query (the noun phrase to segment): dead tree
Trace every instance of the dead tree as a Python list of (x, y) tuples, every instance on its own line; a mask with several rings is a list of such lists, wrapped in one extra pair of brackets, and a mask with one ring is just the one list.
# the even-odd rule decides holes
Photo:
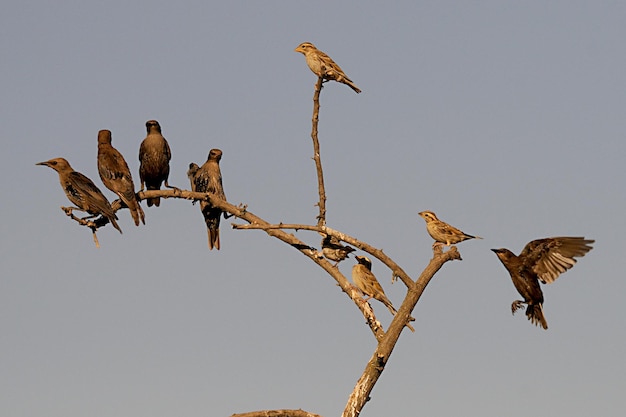
[[(358, 417), (369, 398), (370, 393), (384, 370), (387, 363), (402, 332), (412, 319), (411, 314), (431, 279), (446, 262), (453, 260), (461, 260), (460, 254), (455, 246), (444, 252), (441, 246), (433, 246), (433, 257), (417, 279), (412, 278), (390, 257), (381, 250), (365, 242), (334, 229), (326, 226), (326, 198), (320, 148), (318, 139), (319, 99), (323, 84), (323, 79), (319, 77), (315, 86), (311, 136), (313, 143), (314, 159), (317, 173), (319, 199), (317, 204), (319, 211), (315, 225), (278, 223), (273, 224), (250, 212), (245, 205), (235, 206), (211, 193), (203, 193), (177, 189), (141, 191), (137, 193), (138, 200), (161, 198), (174, 198), (208, 202), (225, 213), (247, 223), (232, 223), (234, 230), (260, 230), (272, 237), (276, 238), (293, 247), (328, 273), (362, 313), (370, 330), (377, 341), (377, 346), (365, 367), (346, 403), (341, 417)], [(376, 318), (370, 304), (363, 301), (361, 292), (349, 282), (336, 265), (324, 258), (323, 254), (294, 235), (288, 230), (316, 232), (316, 235), (329, 236), (367, 253), (381, 262), (390, 270), (393, 278), (398, 279), (406, 286), (408, 292), (386, 331)], [(321, 417), (315, 414), (302, 410), (261, 410), (232, 415), (232, 417)], [(101, 217), (94, 219), (76, 217), (69, 208), (62, 207), (66, 214), (76, 221), (92, 230), (97, 245), (96, 230), (108, 223), (108, 219)], [(111, 203), (115, 212), (125, 206), (119, 199)]]

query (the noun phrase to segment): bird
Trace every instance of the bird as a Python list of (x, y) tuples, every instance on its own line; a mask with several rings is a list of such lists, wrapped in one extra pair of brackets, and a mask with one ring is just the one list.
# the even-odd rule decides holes
[[(209, 153), (207, 161), (200, 167), (196, 169), (197, 165), (192, 162), (189, 167), (188, 176), (193, 179), (191, 185), (192, 191), (206, 193), (212, 193), (221, 199), (227, 200), (223, 189), (221, 172), (219, 164), (223, 152), (219, 149), (211, 149)], [(219, 227), (222, 210), (205, 201), (200, 201), (200, 208), (204, 217), (207, 228), (208, 236), (208, 246), (211, 251), (213, 248), (220, 249), (220, 242)]]
[[(200, 167), (195, 163), (194, 164), (193, 162), (189, 164), (189, 169), (188, 167), (187, 175), (190, 181), (191, 187), (191, 191), (196, 192), (195, 177), (196, 174)], [(195, 199), (194, 202), (195, 204)]]
[[(144, 191), (144, 183), (148, 190), (159, 190), (163, 181), (166, 187), (171, 188), (168, 183), (168, 178), (170, 169), (169, 164), (171, 157), (171, 151), (168, 143), (161, 133), (161, 127), (158, 121), (154, 120), (150, 120), (146, 122), (147, 136), (141, 143), (139, 151), (139, 158), (140, 164), (139, 173), (141, 184), (140, 191)], [(147, 198), (147, 206), (160, 206), (160, 198)]]
[(318, 49), (311, 42), (303, 42), (293, 51), (302, 53), (305, 56), (306, 62), (311, 71), (319, 77), (325, 80), (333, 80), (347, 85), (357, 93), (361, 93), (361, 91), (336, 63), (326, 54)]
[(63, 158), (55, 158), (44, 162), (40, 162), (35, 165), (47, 166), (53, 169), (58, 173), (60, 183), (67, 197), (79, 210), (84, 211), (93, 216), (100, 215), (104, 217), (122, 234), (122, 231), (116, 220), (118, 219), (108, 200), (92, 180), (81, 173), (73, 170), (68, 161)]
[(429, 234), (435, 241), (433, 247), (444, 244), (448, 246), (470, 239), (483, 239), (480, 237), (467, 234), (456, 228), (438, 219), (434, 212), (430, 211), (423, 211), (418, 213), (425, 221), (427, 230)]
[(574, 266), (577, 261), (573, 258), (583, 256), (592, 249), (590, 245), (596, 241), (578, 237), (553, 237), (534, 240), (528, 243), (517, 257), (509, 250), (504, 248), (496, 249), (491, 249), (497, 256), (509, 273), (515, 287), (524, 300), (517, 300), (512, 303), (511, 308), (513, 314), (526, 303), (527, 308), (525, 314), (532, 324), (539, 325), (544, 329), (548, 330), (548, 325), (543, 312), (543, 306), (544, 298), (539, 283), (548, 284), (553, 282), (563, 273)]
[[(372, 263), (368, 257), (356, 255), (355, 258), (357, 262), (352, 269), (352, 280), (360, 291), (367, 296), (366, 301), (373, 298), (381, 302), (386, 306), (392, 315), (396, 315), (397, 311), (393, 306), (391, 302), (387, 297), (382, 287), (371, 270)], [(415, 329), (409, 324), (405, 324), (412, 332)]]
[(131, 174), (127, 164), (121, 153), (110, 144), (112, 139), (110, 130), (100, 130), (98, 134), (98, 151), (97, 162), (99, 174), (102, 181), (105, 186), (119, 196), (122, 201), (127, 206), (136, 225), (139, 226), (140, 219), (145, 225), (145, 218), (144, 213), (135, 195), (134, 186)]
[(322, 252), (325, 257), (330, 260), (335, 262), (335, 266), (341, 261), (347, 258), (351, 252), (355, 252), (355, 249), (349, 246), (343, 245), (341, 244), (340, 240), (333, 236), (327, 235), (323, 238), (321, 245), (322, 245)]

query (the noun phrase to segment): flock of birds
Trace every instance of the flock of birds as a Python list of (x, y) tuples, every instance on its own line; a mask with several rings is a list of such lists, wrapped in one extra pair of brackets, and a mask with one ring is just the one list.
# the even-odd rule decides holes
[[(526, 315), (532, 323), (547, 329), (548, 325), (543, 312), (543, 295), (539, 282), (546, 284), (552, 283), (562, 273), (568, 270), (576, 263), (575, 257), (582, 257), (589, 251), (594, 240), (589, 240), (582, 237), (554, 237), (534, 240), (527, 244), (518, 257), (506, 248), (492, 249), (509, 273), (516, 289), (524, 299), (513, 301), (511, 308), (513, 314), (526, 303)], [(336, 63), (326, 54), (318, 49), (311, 42), (304, 42), (294, 50), (303, 54), (307, 64), (313, 73), (325, 81), (333, 80), (347, 85), (357, 93), (362, 92)], [(371, 261), (365, 256), (356, 256), (357, 263), (352, 270), (352, 278), (357, 287), (369, 298), (376, 299), (384, 304), (395, 315), (395, 310), (371, 270)], [(428, 233), (435, 241), (435, 245), (444, 245), (448, 246), (470, 239), (482, 239), (479, 237), (470, 235), (438, 219), (433, 211), (423, 211), (418, 214), (425, 220)], [(355, 249), (343, 245), (334, 238), (327, 237), (322, 242), (323, 252), (326, 257), (337, 262), (346, 258)]]
[[(548, 326), (543, 311), (543, 294), (539, 283), (548, 284), (553, 282), (577, 262), (575, 258), (584, 256), (590, 250), (594, 241), (580, 237), (552, 237), (530, 241), (518, 256), (504, 248), (492, 249), (509, 273), (515, 288), (524, 299), (514, 301), (511, 306), (512, 314), (526, 305), (525, 313), (530, 322), (547, 330)], [(124, 157), (111, 143), (111, 131), (102, 129), (98, 134), (98, 171), (103, 184), (117, 195), (130, 212), (135, 224), (145, 223), (145, 215), (137, 198), (131, 174)], [(78, 207), (72, 208), (87, 212), (89, 218), (103, 216), (121, 233), (116, 214), (106, 197), (88, 177), (74, 170), (64, 158), (56, 158), (36, 164), (51, 167), (58, 173), (61, 185), (68, 199)], [(150, 120), (146, 122), (147, 136), (141, 143), (139, 151), (141, 192), (145, 187), (149, 190), (159, 190), (162, 184), (169, 188), (176, 188), (168, 184), (171, 154), (168, 143), (161, 133), (161, 128), (157, 120)], [(211, 149), (206, 162), (201, 166), (191, 162), (187, 173), (193, 192), (212, 193), (226, 201), (219, 164), (223, 152), (218, 149)], [(326, 54), (309, 42), (304, 42), (294, 50), (303, 54), (310, 70), (324, 82), (331, 80), (347, 85), (357, 93), (362, 92), (336, 63)], [(357, 288), (366, 296), (365, 302), (373, 298), (384, 304), (394, 316), (397, 312), (373, 273), (371, 260), (365, 256), (356, 255), (356, 263), (352, 269), (352, 279)], [(427, 231), (434, 240), (433, 247), (456, 244), (469, 239), (482, 239), (477, 236), (470, 235), (438, 219), (433, 211), (423, 211), (418, 214), (425, 220)], [(207, 227), (209, 249), (220, 249), (219, 227), (222, 210), (205, 201), (200, 201), (200, 208)], [(340, 240), (333, 236), (326, 235), (322, 241), (322, 255), (337, 264), (347, 258), (356, 249), (342, 244)], [(160, 198), (147, 198), (147, 207), (160, 205)]]
[[(123, 204), (128, 208), (136, 226), (141, 223), (145, 224), (145, 215), (137, 198), (131, 173), (127, 163), (122, 154), (112, 146), (112, 136), (110, 130), (99, 130), (98, 135), (98, 148), (97, 163), (99, 175), (104, 185), (118, 196)], [(83, 219), (103, 216), (121, 233), (123, 232), (117, 222), (118, 218), (110, 203), (93, 181), (81, 173), (74, 170), (65, 158), (55, 158), (36, 165), (49, 166), (58, 173), (61, 185), (67, 197), (76, 207), (69, 208), (86, 212), (90, 215)], [(141, 184), (140, 190), (159, 190), (162, 184), (169, 188), (178, 189), (169, 185), (168, 180), (170, 169), (171, 150), (167, 141), (161, 132), (161, 127), (158, 121), (150, 120), (146, 122), (147, 135), (140, 145), (139, 152), (140, 167), (139, 172)], [(188, 174), (193, 192), (212, 193), (226, 201), (219, 164), (222, 154), (220, 149), (211, 149), (207, 160), (201, 167), (191, 162)], [(222, 211), (205, 201), (200, 201), (200, 208), (207, 227), (209, 249), (220, 249), (219, 225)], [(147, 198), (147, 207), (160, 206), (160, 198)]]

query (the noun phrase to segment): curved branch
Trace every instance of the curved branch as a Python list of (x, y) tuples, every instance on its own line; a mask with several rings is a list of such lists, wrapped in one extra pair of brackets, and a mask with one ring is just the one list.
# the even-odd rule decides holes
[(392, 280), (397, 277), (409, 288), (414, 282), (407, 273), (392, 259), (384, 253), (382, 249), (378, 249), (370, 245), (365, 242), (326, 226), (315, 226), (300, 224), (290, 224), (278, 223), (280, 224), (262, 225), (253, 224), (245, 225), (232, 224), (234, 229), (259, 229), (263, 230), (276, 229), (286, 229), (314, 231), (332, 236), (344, 242), (354, 246), (375, 257), (389, 268), (392, 272)]
[[(371, 392), (378, 379), (382, 373), (387, 362), (403, 329), (403, 325), (400, 320), (394, 320), (372, 356), (349, 398), (343, 413), (341, 417), (357, 417), (368, 400)], [(407, 296), (396, 316), (407, 315), (412, 311), (430, 281), (437, 271), (448, 261), (462, 259), (456, 247), (452, 246), (446, 253), (442, 252), (441, 246), (433, 249), (434, 255), (431, 260), (418, 279), (409, 289)]]
[[(447, 252), (443, 252), (440, 246), (433, 248), (434, 256), (415, 283), (391, 258), (381, 250), (375, 248), (364, 242), (325, 226), (318, 226), (291, 224), (272, 224), (248, 211), (246, 205), (235, 206), (211, 193), (201, 193), (178, 189), (142, 191), (136, 194), (139, 200), (158, 197), (166, 199), (175, 198), (206, 201), (225, 212), (249, 223), (248, 225), (232, 225), (236, 229), (259, 229), (293, 247), (317, 264), (329, 274), (362, 312), (372, 332), (378, 341), (378, 346), (351, 394), (342, 416), (355, 417), (359, 415), (380, 375), (381, 375), (405, 325), (409, 322), (411, 313), (435, 273), (448, 261), (461, 259), (458, 249), (453, 245)], [(377, 258), (391, 269), (394, 275), (400, 277), (408, 288), (406, 297), (386, 332), (376, 319), (370, 305), (362, 300), (360, 291), (350, 283), (337, 267), (328, 262), (320, 252), (301, 241), (295, 235), (285, 232), (286, 228), (314, 231), (334, 236), (342, 241), (355, 246)], [(275, 410), (236, 415), (249, 417), (260, 416), (290, 416), (297, 417), (311, 415), (299, 410)], [(100, 218), (90, 221), (78, 218), (68, 213), (71, 218), (92, 229), (95, 236), (95, 230), (108, 222), (107, 218)], [(122, 208), (122, 203), (118, 199), (111, 204), (116, 211)]]

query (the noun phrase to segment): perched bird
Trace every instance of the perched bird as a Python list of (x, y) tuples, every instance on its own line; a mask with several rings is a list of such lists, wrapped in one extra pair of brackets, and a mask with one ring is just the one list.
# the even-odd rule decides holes
[(140, 220), (145, 224), (145, 218), (144, 213), (139, 203), (136, 198), (134, 186), (131, 174), (127, 164), (121, 153), (111, 145), (111, 132), (108, 130), (100, 130), (98, 134), (98, 154), (97, 158), (99, 175), (104, 185), (110, 190), (117, 194), (124, 203), (129, 209), (135, 223), (138, 227)]
[[(171, 157), (171, 152), (167, 140), (162, 136), (160, 124), (155, 120), (150, 120), (146, 122), (147, 135), (140, 145), (139, 154), (140, 167), (139, 172), (141, 183), (140, 191), (144, 191), (144, 183), (148, 190), (159, 190), (163, 181), (166, 187), (171, 188), (168, 183), (168, 178), (170, 169), (169, 164)], [(148, 208), (153, 205), (158, 207), (160, 204), (160, 197), (147, 199)]]
[(341, 261), (347, 258), (351, 252), (356, 251), (352, 247), (341, 244), (340, 240), (335, 237), (327, 235), (323, 239), (321, 244), (322, 246), (322, 252), (325, 257), (330, 260), (335, 262), (335, 266)]
[(293, 51), (302, 53), (305, 57), (307, 64), (313, 73), (325, 80), (333, 80), (347, 85), (357, 93), (360, 93), (361, 91), (335, 62), (326, 54), (318, 49), (310, 42), (303, 42)]
[(55, 170), (58, 174), (61, 185), (67, 197), (78, 209), (86, 212), (93, 216), (101, 215), (109, 220), (112, 225), (121, 233), (123, 232), (117, 223), (117, 217), (108, 200), (96, 185), (86, 176), (78, 172), (73, 170), (68, 161), (63, 158), (56, 158), (48, 161), (37, 163), (36, 165), (47, 166)]
[[(365, 256), (356, 256), (355, 258), (357, 262), (352, 269), (352, 280), (359, 290), (364, 293), (367, 297), (366, 301), (373, 298), (384, 304), (393, 316), (398, 312), (387, 297), (382, 287), (371, 270), (371, 260)], [(406, 326), (412, 331), (414, 331), (413, 327), (408, 324)]]
[[(214, 194), (221, 199), (226, 200), (225, 194), (223, 190), (222, 179), (219, 163), (222, 156), (222, 151), (218, 149), (211, 149), (209, 153), (207, 161), (199, 168), (193, 162), (189, 167), (188, 176), (193, 179), (191, 186), (192, 191)], [(207, 226), (208, 236), (208, 246), (211, 251), (213, 248), (220, 249), (220, 242), (219, 227), (222, 210), (211, 205), (208, 201), (200, 201), (200, 208), (204, 217)]]
[(498, 257), (509, 273), (515, 287), (524, 300), (517, 300), (513, 302), (511, 308), (513, 314), (526, 303), (526, 315), (532, 324), (540, 325), (545, 329), (549, 328), (543, 313), (543, 294), (538, 281), (547, 284), (554, 282), (560, 274), (573, 267), (576, 262), (575, 257), (582, 257), (593, 248), (589, 245), (596, 241), (588, 240), (583, 237), (555, 237), (533, 240), (526, 245), (518, 257), (506, 248), (491, 249)]
[(482, 239), (481, 237), (469, 235), (454, 227), (438, 219), (436, 215), (431, 211), (423, 211), (418, 214), (425, 220), (428, 233), (435, 241), (433, 247), (443, 244), (448, 246), (470, 239)]
[[(191, 187), (191, 191), (196, 192), (195, 176), (197, 172), (200, 168), (197, 164), (193, 162), (189, 164), (189, 168), (187, 172), (187, 175), (190, 181)], [(195, 204), (195, 199), (194, 202)]]

